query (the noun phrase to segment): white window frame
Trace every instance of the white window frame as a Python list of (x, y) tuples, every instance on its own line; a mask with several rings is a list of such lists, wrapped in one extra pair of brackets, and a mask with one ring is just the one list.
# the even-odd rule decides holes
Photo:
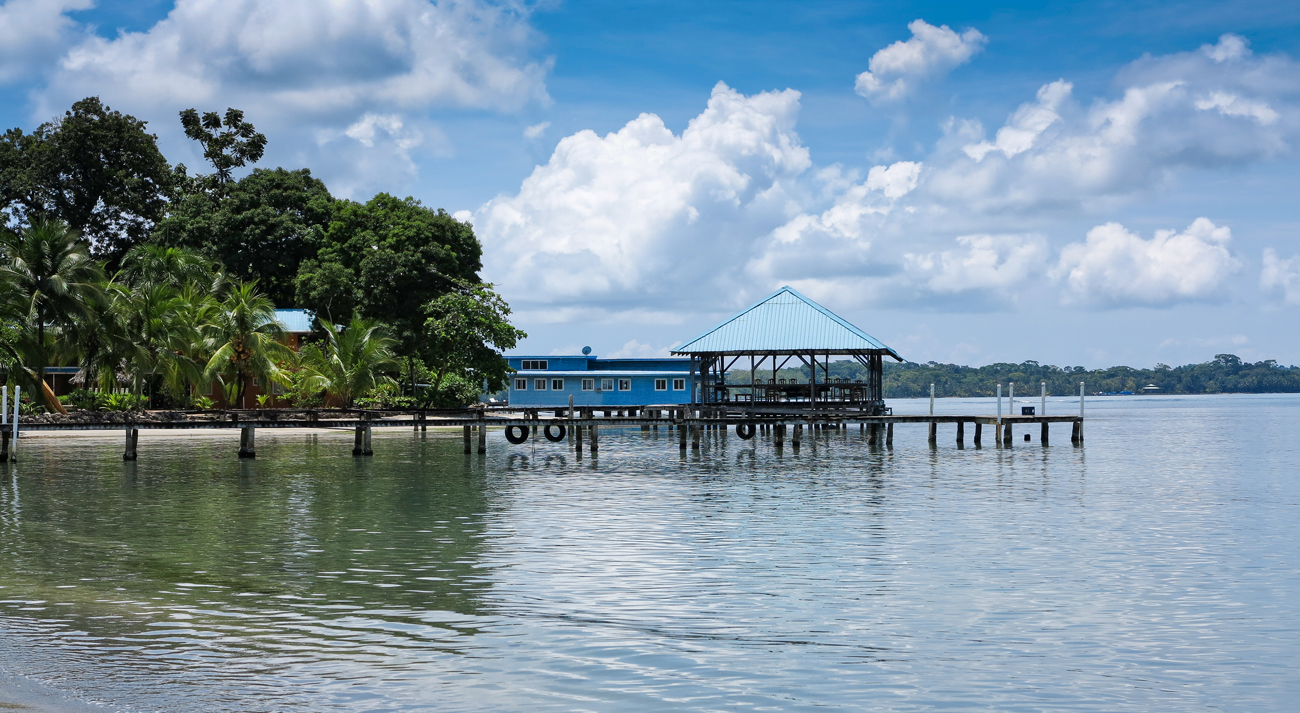
[(686, 380), (683, 378), (673, 378), (673, 391), (684, 391), (686, 388), (685, 384)]
[(547, 379), (543, 378), (534, 379), (534, 390), (539, 391), (543, 391), (547, 390)]
[(654, 381), (654, 391), (666, 391), (668, 386), (668, 380), (665, 378), (656, 378)]
[(618, 391), (623, 392), (632, 390), (632, 378), (621, 378), (617, 380), (618, 382)]
[(551, 390), (559, 391), (563, 391), (565, 389), (564, 378), (556, 378), (551, 380), (550, 386)]
[(602, 378), (600, 391), (613, 391), (615, 386), (615, 380), (607, 378)]
[(528, 379), (524, 378), (517, 378), (514, 380), (515, 390), (518, 391), (526, 391), (527, 389)]
[(589, 392), (594, 390), (594, 386), (595, 380), (590, 378), (586, 378), (581, 380), (581, 390), (585, 392)]

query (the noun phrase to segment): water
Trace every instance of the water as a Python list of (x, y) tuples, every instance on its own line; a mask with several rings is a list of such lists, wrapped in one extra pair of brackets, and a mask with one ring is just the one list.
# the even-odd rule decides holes
[[(186, 439), (142, 433), (139, 462), (122, 463), (120, 438), (23, 439), (21, 462), (0, 477), (0, 672), (115, 711), (404, 711), (885, 710), (1273, 711), (1290, 709), (1299, 698), (1300, 490), (1296, 477), (1300, 396), (1113, 397), (1089, 401), (1086, 448), (1070, 447), (1068, 425), (1056, 425), (1050, 448), (1035, 442), (995, 449), (955, 448), (953, 426), (941, 427), (938, 449), (927, 447), (924, 426), (898, 426), (893, 450), (870, 449), (855, 428), (776, 454), (768, 441), (709, 440), (700, 454), (679, 455), (674, 437), (604, 429), (598, 458), (576, 458), (560, 445), (510, 446), (494, 432), (486, 459), (462, 456), (459, 433), (376, 433), (374, 458), (353, 459), (350, 434), (303, 436), (259, 432), (257, 461), (236, 460), (237, 434)], [(938, 413), (992, 413), (992, 401), (939, 400)], [(891, 402), (898, 413), (924, 413), (927, 400)], [(1077, 402), (1058, 398), (1048, 412), (1077, 413)]]

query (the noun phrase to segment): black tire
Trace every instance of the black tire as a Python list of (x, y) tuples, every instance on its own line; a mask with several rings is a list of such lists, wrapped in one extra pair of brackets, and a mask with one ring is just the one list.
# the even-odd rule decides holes
[[(546, 439), (551, 442), (560, 442), (564, 440), (567, 434), (567, 430), (565, 426), (557, 424), (551, 424), (546, 426), (543, 432)], [(552, 435), (552, 429), (557, 427), (559, 431), (558, 435)]]
[[(525, 443), (529, 435), (529, 431), (528, 427), (522, 426), (508, 426), (505, 430), (505, 436), (508, 442), (516, 445)], [(518, 432), (517, 436), (514, 434)]]
[(752, 423), (741, 423), (736, 425), (736, 435), (743, 440), (749, 440), (754, 437), (756, 430), (756, 425)]

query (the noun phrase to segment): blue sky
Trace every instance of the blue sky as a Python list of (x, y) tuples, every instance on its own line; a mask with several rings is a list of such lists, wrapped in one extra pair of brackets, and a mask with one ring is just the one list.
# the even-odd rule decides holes
[(1086, 3), (957, 4), (712, 2), (498, 4), (487, 2), (246, 0), (159, 2), (6, 0), (0, 11), (0, 123), (30, 129), (88, 93), (150, 122), (171, 161), (202, 164), (179, 131), (178, 110), (242, 108), (271, 141), (263, 166), (310, 167), (336, 194), (363, 200), (378, 191), (414, 196), (473, 223), (487, 250), (486, 273), (515, 307), (532, 353), (566, 352), (590, 344), (599, 354), (656, 355), (784, 283), (793, 284), (913, 359), (974, 363), (1026, 359), (1091, 366), (1202, 361), (1224, 351), (1300, 364), (1300, 251), (1295, 144), (1300, 138), (1300, 7), (1285, 3)]

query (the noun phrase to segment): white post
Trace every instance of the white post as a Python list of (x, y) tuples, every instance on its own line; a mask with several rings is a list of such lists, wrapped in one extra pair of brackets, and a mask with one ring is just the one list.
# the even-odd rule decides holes
[(1082, 419), (1084, 416), (1084, 400), (1085, 396), (1084, 387), (1084, 382), (1080, 381), (1079, 400), (1079, 417)]
[(1045, 381), (1041, 381), (1041, 392), (1040, 415), (1046, 415), (1046, 385)]
[(0, 425), (6, 425), (8, 422), (8, 386), (6, 385), (2, 387), (2, 396), (0, 396)]
[(20, 403), (21, 386), (15, 386), (15, 392), (13, 406), (12, 431), (10, 457), (13, 462), (17, 460), (17, 450), (19, 431), (19, 417), (20, 413), (19, 409)]
[(1014, 398), (1014, 382), (1009, 382), (1008, 416), (1012, 416), (1015, 415)]
[(1000, 382), (997, 386), (997, 421), (1000, 426), (1002, 419), (1002, 391)]
[(930, 389), (930, 394), (929, 411), (930, 415), (934, 415), (935, 384), (931, 382)]

